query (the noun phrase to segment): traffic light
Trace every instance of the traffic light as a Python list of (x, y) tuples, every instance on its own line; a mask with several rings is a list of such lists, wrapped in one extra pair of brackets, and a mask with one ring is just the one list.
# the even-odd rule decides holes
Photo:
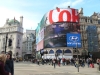
[(42, 57), (44, 54), (44, 52), (41, 48), (40, 53)]
[(12, 46), (12, 41), (13, 40), (9, 39), (9, 43), (8, 46)]

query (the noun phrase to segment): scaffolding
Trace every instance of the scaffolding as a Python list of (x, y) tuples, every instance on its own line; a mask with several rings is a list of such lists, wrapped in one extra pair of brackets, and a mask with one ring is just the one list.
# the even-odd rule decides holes
[(88, 44), (88, 52), (97, 52), (98, 50), (98, 40), (97, 29), (96, 25), (92, 25), (88, 26), (86, 30), (87, 30), (87, 39), (88, 41), (87, 40)]

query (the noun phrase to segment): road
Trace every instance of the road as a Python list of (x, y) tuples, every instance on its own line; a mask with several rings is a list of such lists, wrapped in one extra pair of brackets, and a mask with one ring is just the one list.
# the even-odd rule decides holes
[(40, 65), (40, 66), (36, 64), (34, 64), (30, 62), (20, 62), (16, 63), (15, 61), (14, 65), (15, 69), (14, 67), (15, 73), (14, 75), (100, 75), (100, 72), (97, 72), (96, 69), (92, 68), (88, 68), (86, 67), (84, 68), (80, 67), (80, 71), (78, 74), (77, 69), (78, 68), (76, 68), (73, 66), (60, 66), (62, 67), (56, 66), (55, 70), (53, 66), (49, 65)]

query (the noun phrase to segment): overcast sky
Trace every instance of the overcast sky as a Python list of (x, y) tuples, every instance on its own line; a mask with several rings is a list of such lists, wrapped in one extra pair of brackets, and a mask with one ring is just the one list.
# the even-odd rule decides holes
[(100, 12), (100, 0), (0, 0), (0, 27), (2, 27), (5, 23), (7, 18), (12, 19), (15, 17), (16, 20), (20, 20), (20, 16), (23, 16), (24, 17), (23, 22), (24, 32), (27, 29), (36, 29), (37, 26), (40, 21), (45, 13), (52, 9), (55, 9), (57, 7), (62, 8), (66, 8), (70, 5), (73, 8), (80, 9), (82, 6), (84, 13), (85, 16), (89, 16), (93, 14), (94, 10), (96, 12)]

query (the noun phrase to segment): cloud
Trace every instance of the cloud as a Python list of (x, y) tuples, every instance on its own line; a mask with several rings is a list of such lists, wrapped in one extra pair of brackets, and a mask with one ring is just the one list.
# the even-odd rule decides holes
[(59, 4), (54, 5), (54, 7), (62, 7), (73, 6), (77, 6), (79, 4), (83, 2), (83, 0), (73, 0), (75, 1), (71, 0), (67, 0), (69, 1), (63, 2)]
[(35, 29), (36, 29), (37, 25), (37, 24), (39, 21), (39, 19), (37, 19), (41, 16), (40, 15), (39, 13), (30, 12), (26, 12), (22, 11), (24, 12), (18, 11), (17, 11), (5, 8), (6, 7), (0, 7), (0, 11), (1, 9), (0, 14), (0, 19), (1, 23), (0, 21), (0, 27), (4, 26), (5, 23), (7, 18), (12, 19), (15, 17), (15, 19), (19, 21), (20, 20), (20, 16), (21, 16), (25, 17), (23, 19), (23, 26), (24, 30), (28, 29), (32, 29), (30, 28)]
[(6, 5), (10, 6), (8, 5), (15, 6), (32, 6), (34, 4), (32, 2), (25, 0), (3, 0), (0, 2), (5, 3), (5, 7)]
[(75, 6), (83, 2), (83, 0), (74, 0), (76, 1), (72, 2), (72, 6)]
[(38, 24), (38, 21), (36, 20), (32, 20), (25, 18), (23, 18), (23, 23), (24, 31), (27, 29), (31, 29), (35, 30)]
[(7, 18), (11, 18), (10, 19), (15, 17), (13, 16), (18, 16), (16, 17), (20, 16), (19, 17), (23, 14), (21, 14), (17, 12), (11, 11), (13, 10), (8, 10), (7, 8), (1, 7), (0, 8), (1, 12), (0, 13), (0, 19), (1, 23), (0, 21), (0, 26), (3, 26), (6, 21)]

